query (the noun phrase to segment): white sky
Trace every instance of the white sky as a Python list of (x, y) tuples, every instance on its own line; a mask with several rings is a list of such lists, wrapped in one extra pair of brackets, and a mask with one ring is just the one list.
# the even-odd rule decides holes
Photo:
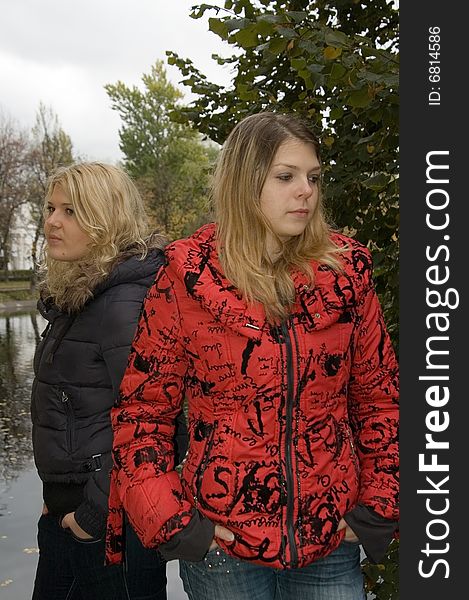
[[(196, 67), (212, 81), (227, 86), (231, 80), (229, 69), (220, 67), (210, 56), (214, 53), (229, 57), (233, 49), (208, 30), (208, 18), (214, 15), (213, 11), (206, 12), (203, 18), (196, 20), (189, 17), (191, 6), (203, 3), (196, 0), (0, 0), (0, 110), (26, 128), (32, 127), (40, 101), (55, 111), (64, 130), (70, 135), (76, 152), (89, 160), (117, 161), (120, 157), (118, 130), (121, 123), (117, 112), (111, 109), (110, 102), (103, 85), (121, 80), (128, 85), (141, 85), (141, 75), (148, 72), (158, 58), (165, 62), (170, 80), (176, 85), (182, 77), (178, 69), (167, 65), (165, 51), (173, 50), (183, 58), (190, 58)], [(185, 101), (190, 102), (189, 88), (178, 86), (185, 94)], [(216, 0), (205, 3), (223, 6), (223, 0)]]

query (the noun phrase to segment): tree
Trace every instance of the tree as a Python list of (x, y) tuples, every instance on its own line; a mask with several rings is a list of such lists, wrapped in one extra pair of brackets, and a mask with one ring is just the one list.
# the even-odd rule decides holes
[(194, 7), (191, 16), (198, 19), (210, 10), (217, 15), (208, 19), (209, 29), (236, 49), (236, 53), (227, 58), (214, 55), (219, 64), (232, 66), (233, 84), (228, 90), (210, 82), (190, 61), (168, 50), (168, 63), (178, 66), (183, 76), (182, 81), (198, 97), (190, 105), (173, 112), (172, 117), (179, 122), (192, 124), (211, 139), (221, 144), (235, 124), (246, 115), (262, 110), (293, 111), (307, 118), (321, 135), (327, 205), (335, 224), (373, 249), (377, 284), (390, 332), (397, 348), (398, 222), (398, 93), (397, 10), (385, 0), (338, 0), (332, 3), (325, 0), (226, 0), (224, 9), (206, 4)]
[(28, 137), (25, 131), (21, 130), (11, 117), (0, 113), (0, 254), (4, 278), (7, 278), (7, 271), (10, 258), (10, 237), (14, 214), (20, 206), (27, 201), (27, 192), (28, 172), (26, 168), (29, 149)]
[[(176, 65), (183, 75), (182, 81), (197, 97), (189, 106), (173, 111), (172, 118), (182, 123), (191, 123), (211, 139), (222, 144), (235, 124), (245, 116), (263, 110), (294, 111), (308, 120), (321, 136), (326, 204), (336, 225), (373, 249), (377, 287), (390, 333), (397, 349), (398, 337), (398, 125), (398, 12), (394, 3), (385, 0), (226, 0), (223, 8), (206, 4), (193, 7), (191, 16), (197, 20), (208, 12), (213, 15), (207, 20), (210, 29), (236, 51), (227, 58), (212, 56), (220, 65), (231, 65), (233, 74), (232, 87), (225, 88), (210, 82), (191, 62), (171, 51), (167, 52), (169, 64)], [(365, 560), (364, 567), (369, 591), (381, 600), (398, 598), (396, 572), (398, 542), (394, 542), (384, 564), (374, 569)]]
[[(47, 180), (58, 167), (71, 164), (74, 159), (72, 142), (70, 136), (64, 132), (59, 122), (58, 117), (51, 107), (46, 107), (41, 101), (36, 116), (35, 124), (32, 130), (32, 142), (29, 158), (29, 162), (32, 174), (29, 189), (28, 198), (32, 216), (36, 224), (35, 232), (31, 252), (33, 265), (37, 265), (38, 259), (40, 242), (42, 238), (43, 224), (43, 207), (47, 184)], [(34, 269), (32, 285), (34, 285), (36, 276)]]
[(191, 127), (173, 122), (168, 114), (177, 107), (183, 95), (168, 80), (162, 61), (157, 61), (148, 74), (142, 76), (143, 91), (136, 86), (128, 87), (122, 81), (104, 86), (112, 102), (112, 108), (118, 112), (123, 122), (120, 132), (120, 148), (125, 156), (124, 164), (129, 173), (135, 178), (146, 199), (159, 227), (168, 235), (173, 238), (186, 234), (205, 210), (207, 175), (215, 150), (201, 141), (197, 133)]

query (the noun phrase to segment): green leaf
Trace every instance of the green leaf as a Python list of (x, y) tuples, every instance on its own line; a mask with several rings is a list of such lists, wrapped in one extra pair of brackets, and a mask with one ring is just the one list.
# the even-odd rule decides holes
[(291, 65), (294, 70), (299, 71), (305, 68), (306, 66), (306, 60), (302, 57), (300, 58), (294, 58), (290, 60)]
[(340, 31), (336, 30), (328, 30), (325, 35), (325, 41), (328, 46), (332, 46), (338, 48), (348, 48), (351, 46), (351, 42), (348, 36)]
[(342, 64), (338, 63), (334, 63), (332, 66), (329, 76), (329, 82), (334, 83), (338, 82), (348, 71), (347, 70)]
[(228, 31), (232, 32), (231, 31), (243, 29), (247, 27), (248, 27), (251, 22), (249, 19), (245, 18), (234, 18), (232, 19), (228, 19), (224, 21), (223, 21)]
[(279, 23), (283, 22), (283, 17), (277, 14), (263, 14), (259, 16), (255, 19), (259, 22), (265, 22), (274, 24), (275, 23)]
[(258, 42), (258, 37), (256, 32), (252, 28), (248, 28), (250, 29), (240, 30), (235, 34), (235, 38), (239, 45), (244, 48), (249, 48), (257, 46)]
[(272, 54), (277, 55), (281, 54), (285, 49), (287, 44), (287, 40), (283, 38), (276, 37), (271, 40), (269, 44), (269, 50)]
[(237, 87), (237, 91), (240, 99), (244, 100), (249, 101), (255, 100), (258, 96), (257, 90), (253, 89), (250, 85), (246, 84), (238, 84)]
[(209, 30), (216, 34), (220, 37), (225, 40), (228, 38), (228, 29), (224, 22), (219, 19), (215, 18), (209, 18), (208, 20), (209, 26)]
[(298, 33), (292, 28), (280, 26), (276, 26), (275, 29), (279, 35), (280, 35), (284, 38), (289, 39), (294, 39), (298, 37)]
[(365, 188), (370, 189), (374, 191), (380, 191), (384, 189), (388, 184), (390, 180), (389, 175), (383, 173), (379, 173), (363, 181), (362, 184)]
[(285, 13), (287, 17), (291, 18), (295, 23), (298, 23), (302, 21), (308, 17), (308, 13), (304, 11), (289, 11)]
[(333, 120), (339, 119), (343, 116), (344, 110), (340, 107), (335, 107), (331, 109), (330, 114), (330, 118)]
[(193, 6), (191, 9), (193, 12), (190, 13), (190, 17), (194, 19), (198, 19), (202, 17), (207, 9), (208, 10), (209, 10), (213, 8), (213, 6), (208, 4), (202, 4), (197, 6)]
[(324, 69), (324, 65), (315, 63), (309, 63), (307, 69), (308, 67), (308, 71), (313, 74), (321, 74)]
[(378, 55), (378, 51), (376, 48), (372, 48), (365, 46), (364, 45), (361, 49), (361, 51), (364, 57), (370, 58), (371, 57), (375, 57)]
[(256, 29), (259, 35), (265, 37), (269, 36), (273, 34), (274, 30), (273, 24), (266, 21), (261, 21), (257, 20), (256, 27)]
[(399, 84), (399, 75), (397, 74), (388, 74), (390, 75), (385, 75), (382, 80), (387, 86), (394, 88), (398, 86)]
[(347, 103), (354, 108), (363, 108), (367, 106), (371, 102), (371, 98), (368, 92), (368, 88), (366, 87), (361, 89), (354, 91), (349, 95), (347, 99)]

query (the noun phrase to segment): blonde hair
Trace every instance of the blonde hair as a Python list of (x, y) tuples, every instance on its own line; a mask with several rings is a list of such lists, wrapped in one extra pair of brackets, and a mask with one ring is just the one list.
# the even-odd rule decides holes
[(149, 241), (149, 225), (143, 201), (133, 181), (122, 169), (99, 162), (82, 162), (57, 169), (48, 180), (44, 208), (44, 214), (47, 219), (47, 205), (56, 187), (60, 188), (72, 205), (79, 226), (90, 238), (89, 251), (84, 258), (78, 261), (68, 262), (59, 261), (51, 258), (45, 245), (43, 261), (40, 266), (43, 276), (43, 293), (52, 297), (55, 303), (61, 308), (71, 312), (79, 310), (89, 298), (93, 297), (93, 290), (99, 282), (106, 278), (117, 263), (129, 255), (137, 255), (142, 259), (146, 256), (149, 246), (163, 247), (163, 238), (157, 236)]
[[(298, 140), (312, 145), (320, 162), (320, 151), (318, 139), (306, 124), (294, 116), (269, 112), (263, 112), (246, 117), (237, 124), (228, 137), (220, 153), (212, 181), (211, 196), (217, 224), (217, 243), (221, 262), (226, 276), (239, 290), (248, 302), (258, 301), (263, 304), (268, 321), (275, 322), (286, 318), (295, 297), (292, 270), (302, 271), (313, 282), (311, 259), (337, 270), (341, 270), (340, 249), (330, 240), (331, 228), (325, 220), (320, 187), (318, 203), (310, 223), (302, 234), (282, 243), (261, 211), (260, 198), (265, 181), (275, 155), (280, 145), (289, 140)], [(268, 232), (278, 240), (281, 253), (273, 263), (268, 256), (266, 243)]]

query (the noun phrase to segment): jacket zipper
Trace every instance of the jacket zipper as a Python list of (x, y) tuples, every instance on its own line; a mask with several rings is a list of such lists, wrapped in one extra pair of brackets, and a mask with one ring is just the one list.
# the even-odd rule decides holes
[(61, 401), (65, 409), (67, 422), (66, 428), (67, 442), (67, 447), (69, 452), (72, 452), (72, 435), (74, 420), (74, 414), (71, 406), (69, 400), (69, 398), (65, 391), (61, 390)]
[(294, 381), (293, 356), (290, 334), (286, 323), (282, 323), (281, 327), (286, 349), (287, 371), (287, 384), (286, 417), (285, 449), (286, 469), (287, 516), (287, 534), (290, 547), (291, 557), (291, 566), (296, 569), (298, 562), (298, 554), (295, 540), (294, 525), (294, 484), (292, 454), (293, 405), (294, 399), (294, 390), (293, 385)]
[(196, 493), (194, 497), (194, 505), (197, 510), (199, 505), (199, 500), (202, 483), (204, 472), (207, 466), (213, 444), (215, 431), (219, 421), (215, 420), (212, 425), (212, 427), (209, 438), (205, 446), (204, 451), (204, 457), (197, 471), (196, 476)]
[(350, 428), (347, 424), (346, 428), (350, 447), (351, 451), (352, 459), (357, 477), (358, 478), (359, 478), (360, 470), (358, 458), (356, 453), (355, 446), (353, 440), (353, 436)]

